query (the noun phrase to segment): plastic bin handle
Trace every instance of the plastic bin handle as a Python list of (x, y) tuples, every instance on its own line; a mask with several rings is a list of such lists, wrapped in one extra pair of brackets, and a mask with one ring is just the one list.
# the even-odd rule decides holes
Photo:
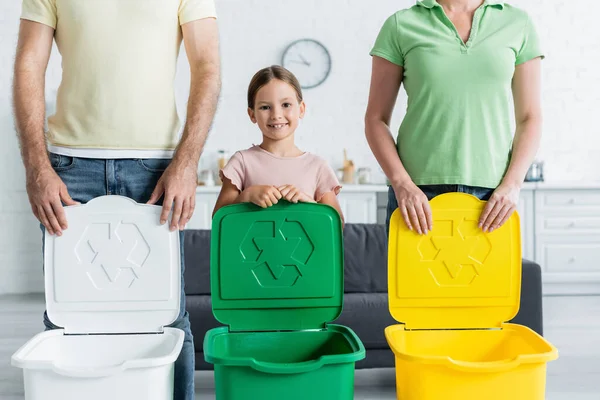
[(449, 361), (455, 369), (468, 372), (482, 372), (486, 373), (493, 372), (500, 372), (509, 370), (517, 367), (521, 364), (521, 360), (518, 356), (517, 358), (497, 361), (491, 362), (474, 362), (460, 361), (454, 360), (450, 358)]
[(51, 369), (56, 373), (67, 377), (82, 378), (95, 378), (106, 377), (118, 374), (125, 371), (124, 364), (115, 365), (103, 367), (93, 367), (71, 366), (57, 364), (55, 363)]
[(295, 374), (309, 372), (316, 370), (322, 367), (324, 363), (321, 358), (316, 360), (314, 360), (303, 362), (293, 363), (287, 364), (286, 363), (284, 367), (281, 363), (275, 363), (254, 361), (252, 364), (252, 368), (260, 372), (268, 373), (273, 374)]

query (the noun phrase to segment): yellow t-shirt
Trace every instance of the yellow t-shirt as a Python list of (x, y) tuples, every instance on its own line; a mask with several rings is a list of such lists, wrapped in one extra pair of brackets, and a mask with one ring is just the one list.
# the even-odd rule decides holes
[(97, 158), (117, 158), (158, 157), (171, 155), (179, 139), (180, 124), (175, 105), (174, 82), (177, 60), (182, 39), (181, 25), (191, 21), (216, 16), (214, 0), (23, 0), (21, 18), (45, 24), (55, 29), (55, 40), (62, 58), (62, 80), (57, 94), (56, 113), (49, 118), (47, 135), (50, 150), (61, 154), (77, 156), (93, 156)]

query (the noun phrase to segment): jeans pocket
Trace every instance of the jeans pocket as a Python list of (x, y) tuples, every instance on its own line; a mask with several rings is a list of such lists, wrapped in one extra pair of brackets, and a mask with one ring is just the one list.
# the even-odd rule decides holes
[(481, 200), (488, 201), (493, 193), (494, 189), (482, 187), (470, 187), (468, 192), (466, 193), (469, 193), (477, 197)]
[(49, 157), (51, 165), (55, 171), (59, 172), (60, 171), (65, 171), (74, 167), (76, 161), (75, 157), (61, 155), (53, 153), (49, 153)]
[(390, 226), (391, 217), (393, 213), (398, 207), (397, 199), (394, 191), (392, 187), (390, 186), (389, 185), (388, 192), (388, 200), (386, 208), (386, 220), (385, 222), (386, 226), (386, 230), (389, 236), (389, 224)]
[(169, 165), (172, 159), (139, 159), (138, 162), (141, 167), (150, 172), (160, 173), (164, 172)]

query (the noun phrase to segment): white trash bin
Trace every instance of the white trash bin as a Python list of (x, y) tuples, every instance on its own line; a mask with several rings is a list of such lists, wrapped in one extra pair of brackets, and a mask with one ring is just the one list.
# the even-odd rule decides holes
[(180, 242), (178, 232), (170, 232), (167, 225), (159, 225), (160, 207), (140, 204), (121, 196), (102, 196), (86, 204), (65, 208), (69, 225), (61, 237), (45, 235), (45, 292), (47, 312), (51, 321), (64, 329), (44, 332), (35, 336), (12, 356), (12, 365), (23, 369), (25, 400), (158, 400), (173, 399), (174, 363), (182, 348), (184, 337), (183, 330), (165, 327), (176, 319), (179, 313), (181, 287)]

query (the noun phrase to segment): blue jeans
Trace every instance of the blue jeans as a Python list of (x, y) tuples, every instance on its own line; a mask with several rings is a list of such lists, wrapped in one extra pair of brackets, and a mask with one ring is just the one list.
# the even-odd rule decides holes
[[(453, 192), (459, 192), (473, 195), (481, 200), (489, 200), (495, 189), (463, 185), (423, 185), (419, 187), (427, 197), (430, 200), (441, 194)], [(390, 185), (388, 192), (388, 197), (386, 223), (386, 228), (389, 235), (389, 226), (392, 213), (398, 208), (398, 203), (393, 189)]]
[[(144, 203), (148, 201), (160, 177), (170, 163), (170, 159), (97, 159), (79, 158), (60, 155), (50, 153), (51, 165), (66, 185), (70, 196), (76, 201), (85, 203), (96, 197), (107, 195), (120, 195), (128, 197), (140, 203)], [(180, 230), (181, 262), (181, 290), (180, 313), (176, 321), (169, 326), (184, 330), (185, 336), (182, 350), (175, 363), (174, 392), (174, 400), (194, 400), (194, 382), (195, 356), (193, 340), (185, 299), (184, 284), (184, 232)], [(46, 312), (44, 312), (44, 322), (46, 330), (59, 328), (50, 321)]]

